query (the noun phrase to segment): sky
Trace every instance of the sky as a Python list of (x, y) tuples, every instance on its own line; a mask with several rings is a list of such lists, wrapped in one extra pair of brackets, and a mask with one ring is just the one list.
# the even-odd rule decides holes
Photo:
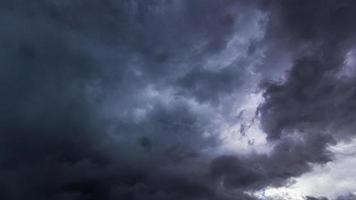
[(30, 1), (19, 0), (0, 0), (0, 199), (5, 200), (314, 200), (356, 200), (356, 1), (352, 0), (43, 0)]

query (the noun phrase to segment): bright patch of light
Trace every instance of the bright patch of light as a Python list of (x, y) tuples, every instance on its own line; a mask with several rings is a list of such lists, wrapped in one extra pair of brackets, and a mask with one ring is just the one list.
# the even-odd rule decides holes
[(343, 195), (348, 193), (352, 193), (356, 194), (356, 179), (354, 175), (356, 172), (356, 156), (356, 139), (354, 139), (347, 143), (340, 143), (329, 148), (335, 155), (335, 160), (322, 166), (318, 165), (314, 166), (313, 170), (295, 179), (295, 183), (289, 186), (278, 188), (269, 188), (259, 191), (254, 194), (257, 197), (264, 199), (279, 200), (277, 199), (290, 200), (305, 200), (304, 196), (326, 197), (330, 199), (333, 199), (340, 195)]
[(345, 56), (345, 57), (343, 65), (341, 69), (337, 75), (341, 80), (345, 78), (350, 78), (355, 76), (356, 70), (356, 51), (355, 49), (351, 49)]
[(298, 188), (294, 188), (293, 186), (289, 187), (273, 188), (268, 188), (262, 191), (259, 191), (253, 195), (261, 199), (268, 200), (304, 200), (305, 195), (306, 196), (303, 192), (303, 191), (298, 190)]
[(236, 116), (239, 118), (237, 123), (232, 124), (226, 123), (223, 128), (221, 136), (221, 140), (223, 141), (223, 151), (227, 152), (231, 152), (243, 154), (254, 152), (267, 152), (271, 149), (267, 144), (266, 138), (266, 134), (261, 130), (258, 118), (256, 115), (257, 108), (263, 101), (262, 93), (253, 93), (246, 96), (243, 103), (237, 110)]

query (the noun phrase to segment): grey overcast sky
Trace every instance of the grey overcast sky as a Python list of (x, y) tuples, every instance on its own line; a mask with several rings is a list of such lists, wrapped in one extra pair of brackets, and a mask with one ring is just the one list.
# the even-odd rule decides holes
[(0, 0), (0, 200), (356, 200), (356, 0), (34, 0)]

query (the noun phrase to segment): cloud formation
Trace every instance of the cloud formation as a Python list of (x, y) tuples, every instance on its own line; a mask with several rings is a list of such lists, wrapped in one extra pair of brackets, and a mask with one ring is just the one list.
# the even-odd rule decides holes
[[(0, 124), (0, 199), (92, 200), (100, 199), (151, 200), (238, 200), (259, 199), (253, 193), (271, 187), (290, 185), (294, 179), (311, 170), (314, 164), (324, 164), (333, 160), (329, 146), (354, 137), (354, 82), (354, 23), (356, 4), (351, 1), (310, 1), (304, 0), (272, 1), (188, 0), (120, 1), (110, 0), (70, 1), (42, 0), (34, 2), (4, 0), (0, 2), (0, 42), (1, 109)], [(260, 124), (270, 152), (233, 153), (221, 151), (224, 128), (253, 123)], [(263, 94), (263, 102), (255, 107), (256, 115), (247, 117), (242, 99), (257, 92)], [(337, 199), (354, 199), (353, 195), (346, 194)], [(305, 199), (318, 199), (310, 196)], [(247, 145), (256, 145), (250, 141)]]

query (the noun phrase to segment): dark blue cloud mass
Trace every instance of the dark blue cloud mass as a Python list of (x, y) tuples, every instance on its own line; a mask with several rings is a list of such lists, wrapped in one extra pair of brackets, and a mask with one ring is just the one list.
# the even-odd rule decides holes
[[(8, 200), (251, 200), (263, 199), (254, 193), (270, 187), (280, 187), (290, 184), (296, 178), (311, 170), (314, 164), (324, 164), (333, 161), (333, 154), (328, 147), (355, 137), (356, 100), (354, 60), (356, 26), (356, 2), (349, 0), (314, 0), (150, 0), (39, 0), (35, 1), (13, 0), (0, 0), (0, 199)], [(247, 96), (261, 92), (263, 100), (256, 105), (253, 120), (258, 121), (269, 151), (245, 153), (223, 151), (226, 128), (239, 123), (247, 111), (241, 109)], [(351, 200), (356, 198), (350, 190), (350, 194), (341, 194), (336, 200)], [(306, 196), (308, 200), (327, 198)]]

